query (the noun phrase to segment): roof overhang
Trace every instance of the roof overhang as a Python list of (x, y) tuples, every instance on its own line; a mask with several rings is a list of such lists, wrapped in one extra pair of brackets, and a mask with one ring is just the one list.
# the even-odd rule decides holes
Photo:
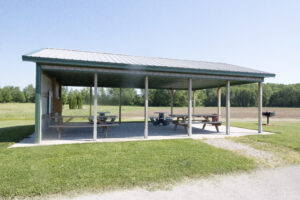
[(111, 69), (105, 68), (97, 68), (73, 66), (51, 65), (40, 64), (42, 71), (51, 76), (56, 78), (62, 85), (69, 86), (93, 86), (94, 82), (93, 77), (96, 72), (98, 75), (98, 86), (101, 87), (144, 88), (144, 77), (149, 76), (149, 89), (186, 89), (188, 86), (187, 78), (192, 78), (193, 82), (193, 89), (205, 89), (225, 86), (226, 80), (230, 80), (232, 85), (237, 85), (258, 82), (263, 82), (264, 78), (250, 77), (230, 76), (212, 75), (184, 73), (164, 72), (160, 72), (137, 70)]
[[(265, 77), (275, 77), (275, 74), (240, 67), (221, 63), (211, 63), (198, 61), (191, 61), (154, 58), (134, 57), (125, 57), (121, 55), (109, 54), (110, 62), (105, 62), (98, 59), (91, 59), (85, 60), (72, 55), (71, 60), (68, 50), (57, 50), (63, 52), (54, 56), (48, 56), (51, 52), (40, 54), (38, 53), (45, 50), (42, 50), (21, 56), (23, 60), (36, 62), (38, 66), (41, 66), (43, 72), (47, 73), (48, 75), (56, 77), (59, 82), (63, 85), (70, 86), (93, 86), (93, 74), (98, 72), (98, 84), (102, 87), (113, 87), (144, 88), (144, 77), (149, 75), (149, 88), (164, 89), (187, 89), (187, 78), (193, 78), (193, 89), (201, 89), (219, 87), (225, 86), (226, 80), (230, 80), (232, 85), (251, 83), (258, 82), (263, 82)], [(84, 55), (90, 52), (76, 52), (76, 54)], [(206, 63), (213, 69), (205, 67)], [(102, 56), (107, 56), (109, 55), (98, 53)], [(63, 51), (67, 52), (64, 58)], [(189, 67), (188, 63), (195, 66)], [(120, 56), (120, 60), (114, 60)], [(127, 62), (127, 58), (133, 60)], [(203, 68), (197, 67), (198, 65), (203, 66)], [(155, 65), (148, 64), (153, 62)], [(178, 67), (182, 65), (184, 67)]]

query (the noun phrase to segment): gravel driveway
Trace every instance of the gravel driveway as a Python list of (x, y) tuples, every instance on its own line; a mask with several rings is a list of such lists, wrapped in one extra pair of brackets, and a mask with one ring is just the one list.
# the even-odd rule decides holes
[(250, 200), (295, 200), (300, 200), (300, 166), (289, 166), (280, 168), (259, 170), (250, 173), (246, 173), (235, 175), (220, 175), (187, 183), (183, 183), (176, 185), (170, 190), (149, 191), (142, 189), (137, 189), (125, 191), (119, 191), (96, 194), (88, 194), (79, 196), (75, 198), (68, 198), (74, 200), (118, 200), (156, 200), (160, 199), (167, 200), (181, 199), (185, 200), (204, 199), (208, 200), (212, 199), (233, 200), (241, 200), (239, 199)]

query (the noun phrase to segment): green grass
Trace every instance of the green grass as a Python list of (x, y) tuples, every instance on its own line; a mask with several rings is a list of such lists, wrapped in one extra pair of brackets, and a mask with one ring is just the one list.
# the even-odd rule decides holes
[[(271, 144), (277, 146), (285, 147), (300, 151), (300, 124), (298, 120), (298, 122), (288, 121), (284, 121), (280, 122), (276, 122), (272, 123), (276, 126), (263, 126), (263, 131), (272, 132), (277, 134), (267, 135), (257, 135), (247, 136), (235, 139), (236, 141), (245, 142), (245, 138), (251, 142), (262, 142)], [(231, 125), (233, 126), (252, 129), (257, 129), (257, 123), (251, 122), (232, 122)]]
[(76, 144), (51, 146), (47, 146), (7, 149), (9, 145), (32, 133), (33, 125), (4, 128), (0, 128), (0, 197), (14, 197), (19, 196), (24, 197), (74, 191), (99, 191), (117, 188), (128, 188), (136, 186), (146, 187), (161, 186), (182, 180), (184, 178), (195, 178), (212, 174), (219, 174), (228, 173), (241, 170), (248, 170), (255, 167), (254, 161), (225, 150), (218, 149), (198, 141), (190, 139), (180, 140), (146, 141), (132, 142)]
[(0, 121), (5, 120), (34, 120), (34, 116), (35, 106), (33, 103), (0, 103)]

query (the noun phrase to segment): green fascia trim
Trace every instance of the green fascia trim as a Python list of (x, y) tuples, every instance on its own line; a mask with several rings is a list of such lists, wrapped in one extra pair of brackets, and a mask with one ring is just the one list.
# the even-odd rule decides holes
[(125, 64), (94, 62), (89, 61), (73, 60), (62, 59), (50, 58), (44, 58), (36, 57), (25, 55), (22, 56), (23, 61), (32, 61), (37, 63), (46, 64), (69, 65), (92, 67), (116, 68), (120, 69), (135, 70), (156, 71), (160, 71), (178, 73), (184, 72), (187, 73), (208, 74), (213, 75), (223, 75), (234, 76), (251, 77), (260, 78), (271, 77), (275, 77), (275, 74), (269, 73), (258, 73), (236, 72), (224, 71), (208, 70), (192, 69), (186, 68), (182, 68), (159, 66), (154, 66), (146, 65), (148, 66), (138, 65)]

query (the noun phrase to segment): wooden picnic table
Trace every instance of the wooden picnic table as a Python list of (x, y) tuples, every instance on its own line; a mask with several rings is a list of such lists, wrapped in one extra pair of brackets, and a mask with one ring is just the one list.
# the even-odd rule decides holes
[[(218, 120), (218, 115), (216, 114), (196, 114), (192, 115), (193, 119), (192, 120), (192, 124), (203, 124), (203, 125), (202, 129), (204, 130), (207, 124), (211, 124), (216, 127), (217, 132), (219, 132), (219, 128), (218, 128), (222, 123), (223, 122)], [(184, 114), (177, 114), (173, 115), (170, 115), (170, 117), (174, 117), (177, 118), (177, 119), (173, 121), (174, 126), (175, 124), (174, 129), (176, 130), (178, 125), (184, 126), (187, 131), (188, 123), (188, 115)], [(203, 119), (196, 119), (198, 118), (205, 118)]]
[[(63, 128), (91, 128), (93, 127), (93, 123), (91, 123), (91, 116), (54, 116), (50, 118), (58, 119), (58, 122), (50, 125), (49, 127), (52, 128), (56, 128), (58, 132), (58, 136), (59, 140), (61, 138), (61, 134), (63, 130)], [(99, 120), (99, 118), (98, 117), (97, 123), (97, 127), (102, 127), (103, 131), (107, 138), (107, 135), (108, 127), (115, 126), (119, 125), (117, 124), (111, 123), (107, 123), (106, 119), (115, 117), (117, 116), (106, 116), (104, 121)], [(86, 118), (90, 121), (88, 122), (70, 122), (75, 118)], [(64, 119), (67, 119), (65, 122)]]
[(109, 113), (111, 112), (106, 112), (108, 111), (104, 112), (96, 112), (99, 113), (99, 116), (104, 116)]

